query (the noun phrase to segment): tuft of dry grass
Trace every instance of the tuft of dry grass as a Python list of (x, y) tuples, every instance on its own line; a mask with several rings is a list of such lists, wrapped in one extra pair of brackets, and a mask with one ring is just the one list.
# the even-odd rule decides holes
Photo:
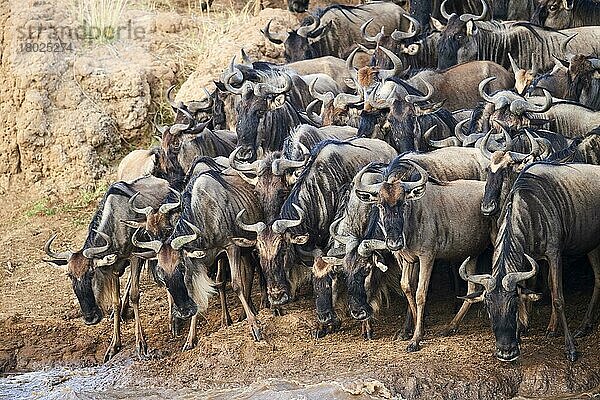
[(111, 43), (119, 39), (119, 23), (124, 12), (128, 6), (129, 0), (80, 0), (75, 2), (73, 8), (79, 21), (85, 30), (85, 37), (89, 42), (102, 43)]

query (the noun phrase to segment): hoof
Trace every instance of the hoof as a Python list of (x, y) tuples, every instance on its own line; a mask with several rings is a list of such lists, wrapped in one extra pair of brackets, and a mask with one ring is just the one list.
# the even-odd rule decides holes
[(313, 336), (315, 339), (319, 339), (325, 337), (328, 333), (328, 331), (326, 327), (319, 327), (313, 332)]
[(410, 339), (411, 338), (413, 334), (412, 331), (404, 329), (399, 329), (394, 335), (393, 340), (401, 340), (405, 341)]
[(261, 331), (259, 327), (255, 325), (254, 324), (251, 328), (251, 331), (253, 339), (258, 342), (262, 340), (262, 335)]
[(408, 346), (407, 347), (407, 352), (415, 352), (420, 350), (420, 345), (416, 342), (410, 342)]
[(373, 340), (373, 330), (365, 330), (367, 331), (363, 332), (363, 338), (366, 340)]
[(127, 306), (123, 308), (122, 309), (120, 314), (121, 320), (121, 321), (126, 322), (124, 321), (129, 321), (134, 319), (134, 313), (132, 308)]
[(455, 335), (458, 331), (458, 329), (459, 328), (455, 327), (448, 326), (442, 330), (441, 335), (442, 336), (446, 337)]
[(566, 354), (567, 360), (571, 362), (575, 362), (578, 358), (578, 353), (575, 351), (568, 351)]
[(195, 342), (193, 341), (186, 341), (183, 346), (182, 349), (183, 352), (191, 350), (194, 348), (195, 348)]
[(111, 359), (120, 351), (121, 347), (120, 343), (119, 345), (111, 345), (107, 350), (104, 357), (104, 363), (108, 362)]
[(576, 338), (580, 338), (588, 335), (593, 331), (592, 326), (588, 325), (584, 325), (586, 326), (582, 326), (574, 333), (573, 337)]
[(222, 318), (221, 325), (224, 328), (232, 325), (233, 323), (233, 322), (230, 316), (228, 314), (226, 317)]
[(546, 337), (549, 338), (553, 338), (557, 337), (557, 335), (556, 331), (548, 330), (546, 332)]
[(147, 358), (148, 352), (148, 347), (146, 342), (144, 341), (140, 341), (136, 346), (136, 351), (137, 355), (140, 360), (144, 360)]
[(171, 320), (171, 333), (173, 337), (179, 337), (185, 325), (185, 320), (176, 317), (172, 317)]

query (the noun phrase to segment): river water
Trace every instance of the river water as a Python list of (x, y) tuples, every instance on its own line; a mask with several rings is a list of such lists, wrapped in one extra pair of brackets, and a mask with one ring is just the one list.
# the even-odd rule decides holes
[(99, 366), (86, 368), (56, 368), (12, 375), (0, 378), (0, 399), (13, 400), (27, 399), (54, 400), (72, 399), (83, 400), (110, 400), (133, 399), (153, 400), (164, 399), (179, 399), (186, 400), (199, 399), (214, 400), (245, 399), (268, 400), (295, 400), (330, 399), (351, 400), (400, 399), (391, 395), (390, 391), (380, 382), (371, 380), (367, 381), (351, 380), (344, 382), (335, 381), (305, 384), (289, 380), (269, 379), (244, 387), (210, 390), (201, 392), (190, 389), (173, 390), (169, 389), (145, 388), (128, 385), (122, 386), (118, 383), (120, 374), (127, 372), (127, 366)]

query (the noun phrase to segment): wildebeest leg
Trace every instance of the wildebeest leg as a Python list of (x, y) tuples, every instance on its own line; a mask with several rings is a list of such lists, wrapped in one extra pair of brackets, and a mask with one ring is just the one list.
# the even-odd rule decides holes
[(251, 328), (252, 336), (256, 341), (260, 341), (262, 338), (261, 331), (258, 324), (258, 321), (255, 315), (252, 311), (246, 299), (246, 293), (244, 293), (244, 277), (242, 269), (246, 267), (245, 262), (241, 260), (241, 252), (239, 247), (231, 244), (226, 250), (229, 262), (231, 273), (231, 282), (232, 288), (240, 300), (246, 313), (247, 321)]
[(564, 309), (564, 302), (562, 280), (562, 262), (560, 253), (549, 258), (550, 275), (552, 279), (552, 285), (551, 289), (553, 304), (562, 324), (565, 338), (565, 352), (568, 360), (573, 361), (577, 360), (577, 354), (574, 340), (569, 330)]
[(187, 338), (186, 337), (186, 341), (183, 346), (182, 351), (185, 351), (190, 350), (194, 348), (196, 344), (196, 333), (197, 321), (199, 313), (198, 311), (196, 314), (191, 317), (191, 320)]
[(130, 269), (125, 289), (125, 291), (121, 300), (121, 317), (122, 321), (128, 320), (129, 302), (132, 282), (132, 277), (133, 269)]
[(113, 356), (117, 354), (121, 347), (120, 324), (120, 294), (119, 279), (117, 275), (113, 275), (109, 278), (112, 279), (112, 290), (111, 297), (113, 309), (113, 334), (111, 342), (105, 354), (104, 361), (105, 362), (109, 361)]
[[(455, 316), (450, 323), (446, 326), (442, 332), (442, 335), (445, 336), (451, 335), (456, 333), (458, 329), (458, 326), (468, 311), (472, 303), (472, 300), (464, 300), (460, 308)], [(473, 275), (476, 271), (476, 267), (477, 259), (474, 257), (469, 260), (466, 266), (467, 275)], [(468, 282), (467, 295), (474, 293), (476, 288), (475, 284), (469, 281)]]
[(405, 261), (400, 258), (399, 257), (398, 261), (402, 266), (401, 287), (406, 297), (410, 311), (414, 320), (412, 321), (416, 320), (417, 311), (415, 299), (413, 290), (414, 284), (413, 278), (417, 269), (416, 265), (407, 261)]
[(216, 283), (218, 288), (221, 306), (221, 326), (224, 327), (228, 326), (232, 324), (232, 320), (229, 312), (227, 303), (226, 299), (225, 290), (226, 281), (225, 260), (221, 258), (217, 262), (217, 279), (220, 281)]
[(594, 274), (594, 289), (587, 311), (581, 324), (577, 331), (573, 334), (575, 338), (584, 336), (590, 333), (593, 327), (593, 312), (600, 296), (600, 247), (588, 252), (588, 259), (593, 270)]
[(423, 324), (426, 299), (433, 266), (433, 259), (428, 259), (422, 256), (419, 260), (419, 278), (416, 293), (416, 306), (417, 312), (414, 335), (407, 347), (407, 351), (410, 352), (418, 351), (420, 347), (419, 343), (423, 335)]
[(169, 310), (168, 312), (169, 314), (168, 319), (169, 317), (169, 328), (171, 333), (173, 337), (177, 337), (181, 334), (181, 330), (183, 329), (184, 322), (185, 320), (178, 318), (173, 315), (173, 307), (174, 301), (171, 295), (168, 290), (166, 290), (167, 294)]
[(550, 289), (550, 293), (551, 313), (547, 329), (546, 330), (546, 337), (556, 337), (556, 332), (558, 320), (557, 315), (557, 311), (555, 307), (553, 294), (552, 290), (553, 284), (553, 276), (550, 270), (551, 266), (549, 266), (548, 281), (548, 286)]
[(130, 274), (131, 286), (130, 295), (134, 313), (135, 323), (135, 328), (136, 350), (139, 358), (144, 358), (147, 354), (147, 343), (144, 334), (139, 311), (139, 302), (140, 296), (139, 283), (142, 264), (142, 260), (136, 257), (132, 257), (130, 260), (130, 267), (131, 269)]
[(372, 320), (370, 317), (369, 319), (362, 321), (361, 327), (361, 331), (364, 339), (367, 340), (372, 340), (373, 338), (373, 333)]

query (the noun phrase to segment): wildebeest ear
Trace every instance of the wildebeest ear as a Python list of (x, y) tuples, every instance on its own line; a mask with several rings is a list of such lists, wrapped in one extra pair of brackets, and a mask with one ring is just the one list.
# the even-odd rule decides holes
[(413, 56), (417, 54), (419, 52), (420, 48), (420, 44), (416, 43), (413, 43), (407, 46), (402, 46), (402, 52), (411, 56)]
[(157, 258), (156, 252), (149, 250), (150, 251), (140, 252), (133, 252), (132, 255), (142, 259), (148, 260)]
[(369, 192), (360, 190), (355, 190), (356, 195), (359, 200), (364, 203), (371, 204), (375, 203), (377, 200), (377, 196)]
[(517, 286), (519, 296), (521, 300), (526, 301), (538, 301), (541, 299), (542, 295), (520, 285)]
[(595, 70), (592, 76), (593, 79), (600, 79), (600, 72), (599, 70)]
[(477, 26), (476, 26), (474, 21), (473, 20), (469, 20), (466, 24), (466, 30), (467, 36), (473, 36), (477, 34), (478, 32)]
[(344, 82), (346, 85), (347, 86), (352, 89), (356, 89), (357, 87), (356, 82), (351, 78), (344, 78)]
[(127, 226), (131, 228), (137, 229), (138, 228), (146, 228), (146, 221), (125, 220), (124, 220), (120, 220), (120, 222)]
[(446, 26), (441, 22), (437, 19), (431, 16), (430, 17), (430, 26), (432, 29), (432, 31), (440, 31), (440, 32), (444, 30)]
[(116, 262), (117, 258), (117, 254), (110, 254), (100, 259), (94, 260), (94, 263), (95, 267), (101, 267), (110, 266), (114, 264)]
[(322, 257), (321, 257), (324, 262), (329, 265), (336, 266), (343, 265), (343, 259), (341, 258), (330, 256), (324, 256)]
[(269, 110), (273, 110), (277, 109), (281, 107), (285, 104), (285, 94), (279, 94), (273, 99), (269, 101)]
[(256, 242), (256, 240), (252, 240), (241, 237), (232, 237), (231, 240), (234, 244), (240, 247), (251, 247), (255, 246)]
[(424, 194), (426, 189), (426, 185), (424, 184), (413, 189), (408, 193), (406, 195), (406, 200), (417, 200), (421, 198)]
[(307, 234), (302, 234), (304, 235), (300, 235), (290, 236), (289, 239), (290, 243), (300, 245), (306, 244), (307, 243), (309, 239), (309, 235)]
[(483, 301), (484, 297), (484, 291), (482, 290), (480, 291), (469, 294), (465, 296), (459, 296), (456, 298), (466, 301), (470, 303), (474, 303)]
[(224, 84), (220, 81), (213, 81), (216, 87), (219, 91), (224, 93), (228, 91), (227, 90)]
[(206, 256), (206, 252), (202, 250), (190, 251), (184, 250), (184, 255), (190, 258), (203, 258)]

